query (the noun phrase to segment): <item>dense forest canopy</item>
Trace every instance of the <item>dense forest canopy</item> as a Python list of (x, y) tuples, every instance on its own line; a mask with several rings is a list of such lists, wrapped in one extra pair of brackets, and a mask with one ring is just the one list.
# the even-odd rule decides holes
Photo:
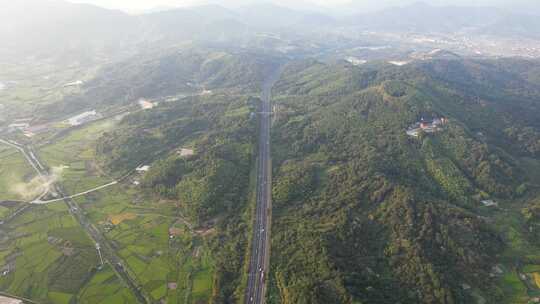
[[(274, 227), (270, 285), (270, 303), (467, 303), (474, 297), (462, 286), (472, 286), (485, 298), (496, 302), (504, 297), (497, 281), (490, 273), (508, 244), (490, 221), (479, 213), (482, 200), (520, 200), (535, 194), (535, 183), (521, 163), (523, 157), (537, 158), (539, 127), (535, 119), (540, 113), (538, 106), (539, 84), (530, 69), (525, 74), (522, 65), (540, 66), (537, 62), (476, 61), (453, 59), (417, 63), (401, 67), (380, 63), (357, 67), (344, 63), (330, 64), (310, 60), (288, 63), (274, 89), (273, 148), (273, 172)], [(244, 198), (256, 139), (256, 117), (249, 114), (257, 111), (258, 99), (247, 95), (216, 94), (211, 96), (189, 97), (151, 111), (132, 114), (122, 120), (121, 128), (101, 138), (98, 149), (104, 164), (113, 170), (126, 170), (148, 159), (160, 158), (145, 175), (143, 186), (158, 196), (179, 201), (189, 218), (200, 224), (222, 214), (234, 214), (242, 207), (237, 198)], [(408, 136), (405, 131), (419, 120), (444, 116), (446, 123), (438, 132)], [(193, 146), (197, 154), (186, 159), (168, 151), (183, 145)], [(537, 221), (534, 203), (522, 211), (528, 222)], [(224, 282), (227, 292), (219, 296), (234, 299), (234, 286)]]
[[(274, 303), (469, 303), (474, 298), (461, 286), (475, 286), (490, 301), (500, 301), (503, 293), (489, 273), (506, 244), (487, 219), (477, 213), (481, 199), (523, 198), (532, 182), (519, 164), (521, 156), (536, 157), (534, 146), (539, 141), (518, 133), (538, 131), (538, 85), (533, 75), (523, 75), (520, 61), (514, 66), (494, 61), (443, 60), (404, 66), (376, 65), (358, 68), (347, 65), (329, 66), (315, 61), (289, 65), (275, 90), (277, 111), (273, 134), (275, 174), (274, 194), (275, 208), (275, 227), (273, 239)], [(408, 126), (430, 115), (447, 117), (449, 122), (438, 132), (421, 134), (418, 138), (408, 137), (405, 132)], [(534, 218), (534, 206), (526, 210), (529, 218)]]

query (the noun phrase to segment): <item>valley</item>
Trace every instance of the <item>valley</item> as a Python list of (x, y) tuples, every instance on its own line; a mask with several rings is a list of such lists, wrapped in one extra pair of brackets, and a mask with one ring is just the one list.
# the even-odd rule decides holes
[[(164, 299), (173, 303), (195, 303), (209, 300), (281, 303), (279, 299), (296, 303), (393, 301), (398, 298), (412, 302), (441, 295), (459, 301), (499, 301), (525, 303), (540, 293), (535, 283), (538, 249), (534, 234), (536, 222), (534, 204), (538, 199), (538, 177), (529, 168), (540, 166), (532, 141), (514, 140), (514, 133), (535, 130), (535, 107), (530, 95), (520, 95), (510, 86), (497, 91), (478, 91), (490, 78), (472, 78), (464, 81), (479, 84), (462, 86), (462, 80), (438, 75), (440, 68), (468, 70), (494, 75), (493, 69), (516, 74), (521, 70), (492, 62), (445, 59), (398, 65), (383, 63), (358, 65), (282, 59), (282, 77), (265, 85), (264, 77), (260, 78), (261, 96), (252, 88), (212, 87), (212, 94), (184, 93), (178, 97), (153, 97), (153, 107), (141, 107), (138, 102), (116, 105), (97, 119), (63, 127), (54, 112), (47, 131), (28, 138), (18, 128), (3, 134), (2, 166), (16, 166), (27, 171), (18, 177), (19, 169), (3, 169), (4, 257), (6, 273), (0, 280), (2, 287), (16, 295), (58, 303), (92, 303), (89, 297), (103, 275), (118, 283), (113, 294), (95, 296), (99, 301), (152, 303)], [(19, 196), (9, 188), (17, 180), (22, 184), (36, 175), (56, 175), (46, 195)], [(85, 256), (71, 289), (58, 287), (42, 277), (56, 278), (55, 272)], [(416, 121), (436, 116), (449, 120), (436, 133), (419, 130), (413, 138), (405, 133)], [(26, 277), (21, 270), (36, 271), (27, 259), (34, 248), (50, 252), (50, 260), (39, 262), (41, 276)], [(423, 291), (419, 294), (386, 293), (387, 288), (400, 290), (405, 282), (426, 282), (408, 287)], [(508, 113), (505, 101), (510, 99), (520, 103)], [(33, 237), (32, 225), (49, 227)], [(105, 265), (100, 264), (95, 244), (100, 245)], [(274, 71), (280, 61), (271, 56), (268, 62)], [(409, 259), (412, 272), (397, 266)], [(271, 120), (272, 137), (258, 136), (258, 132), (268, 133)], [(535, 82), (527, 82), (528, 92), (534, 93)], [(273, 204), (265, 202), (271, 188)], [(305, 262), (315, 252), (316, 262)], [(253, 223), (250, 214), (260, 214)], [(269, 103), (271, 87), (273, 99), (271, 109)], [(439, 283), (433, 286), (424, 276)], [(324, 282), (324, 290), (314, 287)], [(264, 116), (267, 122), (257, 127)], [(306, 272), (313, 263), (319, 266)]]
[(10, 47), (0, 47), (0, 294), (29, 303), (58, 304), (131, 303), (190, 304), (253, 303), (259, 304), (476, 303), (530, 304), (540, 301), (540, 41), (535, 15), (502, 10), (498, 7), (469, 7), (417, 4), (343, 16), (260, 3), (235, 9), (212, 5), (172, 9), (135, 15), (85, 4), (24, 0), (33, 5), (27, 16), (49, 16), (56, 24), (41, 18), (7, 18), (21, 13), (21, 5), (13, 3), (0, 12), (10, 26), (0, 30), (0, 38)]

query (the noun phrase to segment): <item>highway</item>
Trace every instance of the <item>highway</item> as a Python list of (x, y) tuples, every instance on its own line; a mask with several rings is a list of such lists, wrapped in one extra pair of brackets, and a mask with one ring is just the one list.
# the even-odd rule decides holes
[(280, 71), (276, 71), (264, 84), (261, 96), (262, 102), (260, 116), (260, 127), (259, 132), (257, 172), (256, 208), (253, 229), (252, 245), (249, 264), (248, 280), (245, 299), (245, 303), (250, 304), (260, 304), (265, 302), (266, 286), (266, 278), (269, 270), (270, 248), (271, 214), (271, 166), (270, 143), (271, 113), (271, 90), (274, 85), (279, 79)]

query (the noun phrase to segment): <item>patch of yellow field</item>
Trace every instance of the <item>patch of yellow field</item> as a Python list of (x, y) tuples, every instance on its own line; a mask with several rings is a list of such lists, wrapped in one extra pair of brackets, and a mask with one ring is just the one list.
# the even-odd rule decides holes
[(540, 273), (536, 272), (534, 274), (533, 272), (533, 277), (536, 285), (539, 289), (540, 287)]
[(118, 225), (124, 221), (127, 220), (131, 220), (136, 218), (137, 216), (136, 214), (132, 213), (121, 213), (123, 214), (111, 215), (109, 217), (110, 222), (114, 225)]

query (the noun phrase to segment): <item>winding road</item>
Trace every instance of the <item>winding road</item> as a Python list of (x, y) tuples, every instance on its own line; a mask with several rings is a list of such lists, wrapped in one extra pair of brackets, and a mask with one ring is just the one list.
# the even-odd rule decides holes
[(253, 228), (253, 232), (252, 245), (249, 266), (248, 280), (245, 301), (248, 304), (260, 304), (265, 302), (266, 286), (266, 278), (269, 269), (270, 249), (271, 213), (271, 166), (270, 143), (271, 113), (271, 90), (274, 85), (279, 79), (281, 70), (277, 70), (264, 84), (261, 96), (262, 101), (258, 148), (259, 154), (258, 161), (256, 210)]

